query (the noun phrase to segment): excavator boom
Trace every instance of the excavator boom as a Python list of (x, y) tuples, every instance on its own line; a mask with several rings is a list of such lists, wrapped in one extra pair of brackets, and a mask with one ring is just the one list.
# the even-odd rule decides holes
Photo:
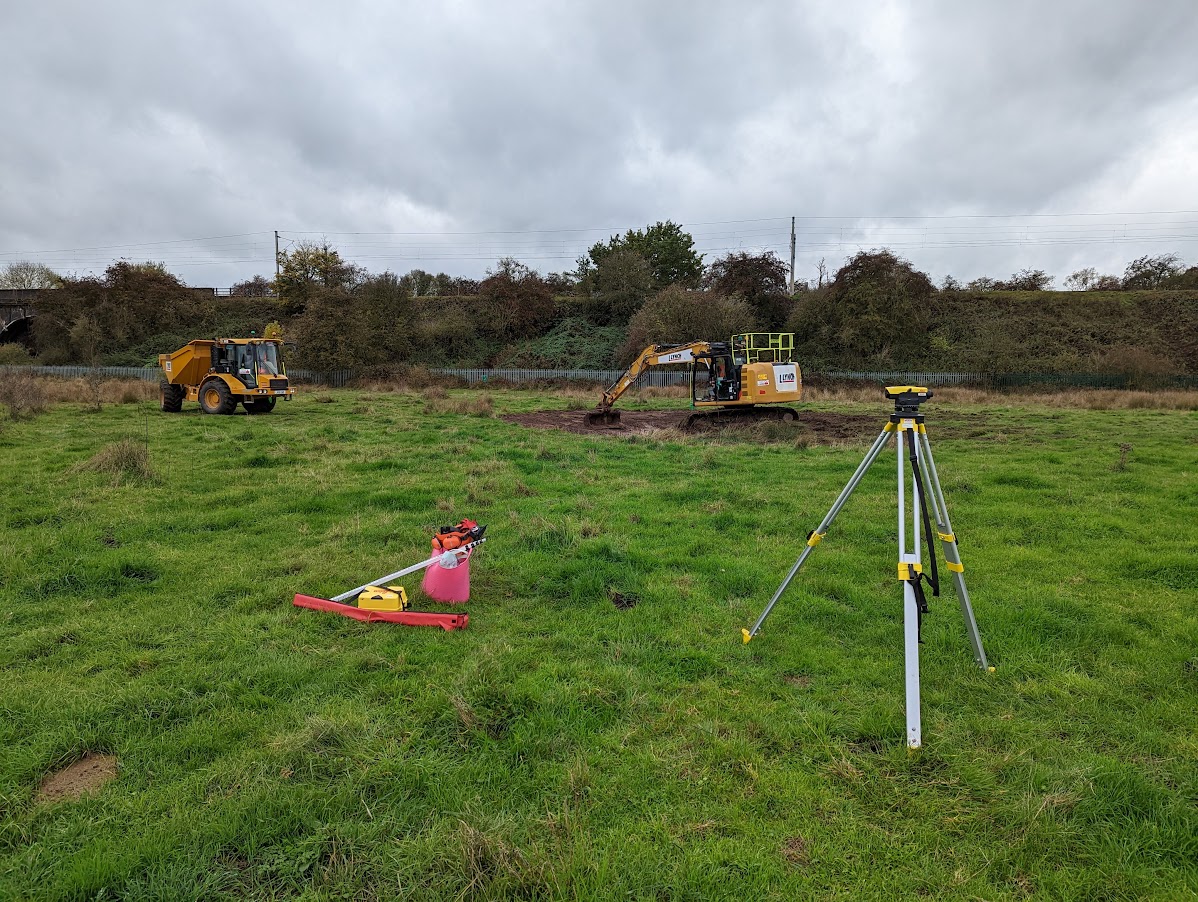
[(636, 381), (648, 367), (672, 364), (692, 363), (696, 355), (710, 352), (711, 344), (707, 341), (693, 341), (688, 343), (673, 345), (651, 345), (645, 348), (616, 381), (604, 393), (598, 406), (587, 415), (587, 422), (592, 425), (611, 425), (619, 422), (619, 412), (612, 409), (615, 403)]

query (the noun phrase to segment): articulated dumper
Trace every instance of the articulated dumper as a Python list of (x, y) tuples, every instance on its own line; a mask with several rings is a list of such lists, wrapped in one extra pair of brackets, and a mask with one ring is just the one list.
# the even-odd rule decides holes
[(289, 401), (295, 393), (287, 377), (281, 354), (281, 341), (275, 339), (239, 338), (239, 339), (194, 340), (173, 353), (158, 356), (164, 379), (161, 384), (161, 409), (166, 412), (180, 412), (183, 400), (198, 401), (203, 412), (210, 414), (233, 414), (239, 401), (249, 414), (271, 413), (279, 397)]

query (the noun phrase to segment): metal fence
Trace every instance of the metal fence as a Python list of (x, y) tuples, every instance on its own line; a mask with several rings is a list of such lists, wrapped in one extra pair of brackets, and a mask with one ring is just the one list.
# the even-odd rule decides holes
[[(803, 372), (808, 383), (831, 382), (867, 382), (879, 385), (909, 384), (932, 386), (957, 386), (999, 389), (1036, 386), (1122, 389), (1129, 388), (1198, 388), (1198, 375), (1137, 377), (1125, 374), (979, 373), (938, 373), (899, 371), (862, 371), (829, 370)], [(624, 371), (613, 369), (529, 369), (429, 368), (431, 374), (458, 380), (468, 385), (531, 385), (540, 383), (569, 382), (609, 385), (620, 377)], [(137, 378), (152, 382), (161, 380), (159, 367), (0, 365), (0, 376), (22, 372), (64, 378)], [(289, 368), (287, 373), (293, 381), (342, 388), (355, 378), (354, 370), (344, 369), (326, 372)], [(689, 385), (688, 371), (651, 370), (642, 374), (637, 384), (645, 386)]]
[(1143, 375), (1099, 373), (935, 373), (892, 371), (829, 371), (804, 372), (804, 379), (810, 382), (868, 382), (893, 385), (902, 384), (932, 386), (957, 386), (999, 389), (1020, 387), (1043, 386), (1123, 389), (1148, 387), (1157, 388), (1198, 388), (1198, 376), (1182, 375)]
[(78, 366), (74, 365), (54, 366), (6, 365), (0, 367), (0, 375), (7, 375), (28, 372), (41, 376), (72, 378), (98, 377), (103, 378), (139, 378), (148, 381), (158, 381), (161, 377), (161, 371), (158, 367), (102, 366)]
[[(28, 372), (41, 376), (65, 378), (133, 378), (154, 382), (161, 380), (162, 372), (159, 367), (107, 366), (93, 366), (72, 365), (56, 366), (0, 365), (0, 375)], [(288, 369), (288, 375), (294, 381), (341, 387), (349, 383), (354, 377), (353, 371), (347, 369), (328, 372), (318, 372), (302, 369)]]
[[(455, 378), (472, 385), (498, 383), (522, 384), (544, 382), (582, 382), (608, 385), (620, 378), (625, 370), (611, 369), (495, 369), (473, 368), (429, 368), (433, 374)], [(642, 374), (636, 384), (648, 386), (666, 386), (690, 383), (689, 371), (649, 370)]]

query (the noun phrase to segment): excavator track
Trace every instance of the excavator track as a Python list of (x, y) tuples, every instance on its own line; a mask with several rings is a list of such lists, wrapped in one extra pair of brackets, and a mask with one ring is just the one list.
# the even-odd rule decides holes
[(768, 421), (794, 422), (798, 421), (798, 412), (792, 408), (772, 407), (755, 407), (723, 408), (707, 411), (698, 411), (689, 415), (682, 423), (682, 427), (687, 430), (698, 430), (728, 425), (751, 424), (755, 422)]

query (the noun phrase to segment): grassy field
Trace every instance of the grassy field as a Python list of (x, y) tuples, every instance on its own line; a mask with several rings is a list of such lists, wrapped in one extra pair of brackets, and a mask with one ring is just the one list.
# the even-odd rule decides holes
[[(963, 898), (1181, 899), (1198, 897), (1198, 422), (1193, 409), (1074, 409), (1065, 402), (960, 395), (928, 404), (929, 426), (993, 675), (975, 668), (951, 590), (933, 603), (923, 631), (924, 750), (911, 757), (903, 743), (901, 595), (895, 577), (894, 452), (886, 452), (755, 642), (744, 647), (739, 630), (754, 619), (877, 432), (829, 445), (781, 427), (753, 435), (590, 437), (517, 427), (496, 414), (579, 405), (579, 394), (308, 392), (268, 417), (163, 415), (147, 400), (101, 407), (61, 404), (39, 417), (0, 428), (0, 899), (688, 899)], [(328, 595), (421, 558), (432, 528), (465, 515), (489, 524), (490, 541), (475, 560), (468, 631), (373, 625), (291, 607), (294, 592)], [(115, 755), (119, 776), (90, 797), (49, 803), (38, 795), (42, 779), (88, 752)], [(83, 467), (113, 442), (148, 439), (150, 476)], [(815, 403), (818, 410), (885, 414), (884, 404), (848, 395)], [(636, 596), (635, 607), (617, 609), (608, 590)]]

